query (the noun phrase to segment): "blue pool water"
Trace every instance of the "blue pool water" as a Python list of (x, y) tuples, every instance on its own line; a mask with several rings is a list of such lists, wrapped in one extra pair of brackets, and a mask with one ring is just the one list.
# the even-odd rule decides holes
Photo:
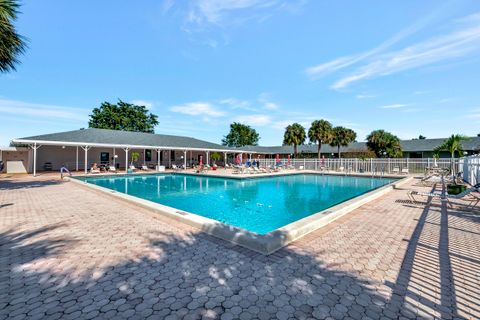
[(390, 183), (396, 179), (305, 174), (268, 177), (242, 180), (214, 177), (177, 174), (142, 175), (97, 177), (78, 178), (87, 182), (161, 204), (206, 217), (234, 226), (258, 233), (264, 234), (357, 196)]

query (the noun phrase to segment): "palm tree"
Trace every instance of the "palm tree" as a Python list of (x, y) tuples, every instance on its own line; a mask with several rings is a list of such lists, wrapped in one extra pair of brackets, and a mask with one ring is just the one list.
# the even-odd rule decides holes
[(332, 127), (331, 123), (325, 120), (316, 120), (312, 122), (312, 123), (310, 128), (308, 132), (308, 137), (312, 143), (318, 143), (318, 157), (320, 160), (321, 154), (321, 147), (323, 143), (330, 143), (332, 136)]
[(0, 0), (0, 72), (6, 72), (15, 70), (15, 66), (18, 62), (18, 56), (24, 52), (26, 46), (24, 38), (17, 33), (13, 25), (13, 21), (17, 19), (19, 4), (14, 0)]
[(341, 126), (337, 126), (332, 129), (332, 138), (330, 142), (330, 146), (337, 147), (338, 158), (342, 157), (341, 156), (340, 149), (341, 146), (348, 146), (348, 144), (355, 141), (356, 137), (356, 133), (352, 130)]
[(293, 123), (293, 124), (286, 127), (284, 135), (284, 139), (283, 144), (286, 145), (293, 145), (294, 147), (294, 152), (295, 158), (297, 155), (297, 146), (303, 143), (304, 143), (306, 137), (305, 128), (301, 125), (298, 123)]
[(367, 137), (367, 147), (376, 154), (377, 157), (385, 157), (383, 156), (392, 157), (399, 157), (403, 154), (400, 143), (400, 139), (396, 136), (390, 133), (383, 130), (373, 130)]
[(454, 169), (455, 169), (454, 164), (455, 153), (457, 153), (459, 157), (463, 155), (463, 148), (462, 141), (464, 141), (470, 139), (466, 136), (458, 134), (452, 134), (449, 138), (445, 139), (441, 144), (434, 149), (434, 152), (438, 154), (441, 151), (448, 151), (451, 155), (451, 171), (453, 176), (455, 174)]

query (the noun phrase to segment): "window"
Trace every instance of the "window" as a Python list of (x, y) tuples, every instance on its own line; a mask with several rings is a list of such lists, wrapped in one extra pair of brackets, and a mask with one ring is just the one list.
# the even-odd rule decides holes
[(109, 153), (107, 152), (101, 152), (100, 155), (100, 163), (105, 164), (103, 163), (108, 163), (109, 161)]
[(172, 161), (175, 161), (175, 150), (171, 150), (170, 155)]
[(148, 149), (146, 150), (145, 151), (145, 161), (148, 162), (152, 161), (152, 151)]

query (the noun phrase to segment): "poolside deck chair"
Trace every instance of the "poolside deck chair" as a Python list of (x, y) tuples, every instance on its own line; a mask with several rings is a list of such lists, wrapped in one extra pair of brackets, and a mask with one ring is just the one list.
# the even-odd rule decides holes
[(243, 168), (241, 166), (237, 165), (233, 165), (232, 167), (233, 169), (232, 174), (241, 174), (243, 172)]
[(134, 165), (130, 165), (129, 168), (131, 170), (136, 171), (137, 169)]
[(173, 164), (171, 165), (173, 166), (171, 166), (174, 171), (179, 171), (180, 169), (177, 165)]
[(150, 170), (146, 165), (142, 165), (141, 170), (145, 171), (149, 171)]
[(400, 168), (398, 167), (394, 167), (392, 171), (392, 173), (397, 174), (401, 173), (400, 172)]
[(117, 173), (116, 167), (112, 165), (108, 167), (108, 171), (110, 172), (114, 172)]
[(409, 173), (409, 169), (407, 168), (402, 168), (401, 173), (404, 174), (408, 175)]
[(420, 192), (412, 190), (408, 191), (407, 195), (412, 202), (417, 202), (414, 196), (417, 196), (415, 195), (430, 197), (439, 199), (443, 202), (445, 202), (452, 207), (452, 202), (449, 200), (453, 199), (469, 201), (469, 202), (466, 208), (472, 208), (477, 206), (480, 202), (480, 194), (475, 194), (479, 192), (480, 184), (479, 184), (467, 189), (461, 193), (454, 195), (445, 194), (437, 192)]

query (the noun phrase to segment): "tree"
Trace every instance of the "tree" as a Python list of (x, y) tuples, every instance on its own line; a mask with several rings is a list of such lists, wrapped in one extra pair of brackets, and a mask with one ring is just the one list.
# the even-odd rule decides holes
[(216, 152), (213, 152), (210, 157), (213, 162), (213, 164), (217, 164), (215, 163), (221, 159), (221, 157), (220, 153)]
[(257, 145), (260, 138), (256, 130), (247, 125), (241, 124), (242, 123), (233, 122), (230, 126), (230, 131), (222, 140), (222, 144), (231, 147), (241, 147), (249, 145)]
[(331, 123), (325, 120), (316, 120), (312, 122), (312, 123), (310, 128), (308, 132), (308, 136), (310, 140), (310, 142), (318, 144), (318, 157), (320, 160), (321, 154), (321, 147), (323, 143), (330, 143), (332, 136), (332, 127)]
[(293, 123), (293, 124), (286, 127), (284, 135), (284, 139), (283, 144), (286, 145), (293, 145), (294, 147), (294, 152), (295, 158), (297, 155), (297, 149), (298, 145), (303, 144), (305, 140), (306, 136), (305, 129), (303, 126), (298, 123)]
[(374, 151), (377, 157), (387, 157), (392, 158), (401, 157), (403, 153), (401, 148), (400, 139), (396, 136), (390, 133), (383, 130), (373, 130), (367, 137), (367, 142), (366, 144), (369, 150)]
[(140, 154), (137, 152), (132, 152), (131, 155), (131, 164), (129, 165), (133, 165), (133, 163), (137, 161), (139, 158)]
[(449, 137), (450, 138), (445, 139), (442, 143), (434, 149), (434, 153), (438, 154), (441, 151), (447, 151), (450, 153), (451, 157), (451, 171), (453, 176), (455, 173), (454, 166), (454, 162), (455, 154), (457, 153), (459, 157), (464, 155), (463, 154), (463, 148), (462, 141), (465, 141), (469, 139), (468, 137), (463, 135), (458, 134), (454, 134)]
[(420, 140), (424, 140), (427, 138), (425, 136), (421, 135), (419, 135), (418, 139)]
[(19, 63), (18, 56), (24, 53), (26, 46), (25, 39), (17, 33), (13, 23), (17, 18), (19, 4), (14, 0), (0, 0), (0, 72), (7, 72), (15, 70), (15, 65)]
[(341, 156), (340, 149), (341, 146), (348, 146), (348, 144), (355, 141), (356, 137), (356, 133), (352, 130), (341, 126), (337, 126), (332, 129), (332, 138), (330, 142), (330, 146), (337, 147), (338, 158), (342, 157)]
[(159, 124), (157, 115), (151, 114), (145, 106), (140, 106), (124, 102), (120, 99), (117, 104), (112, 104), (108, 102), (103, 102), (99, 108), (94, 108), (90, 116), (89, 125), (90, 128), (96, 128), (118, 130), (141, 132), (154, 133), (154, 127)]

